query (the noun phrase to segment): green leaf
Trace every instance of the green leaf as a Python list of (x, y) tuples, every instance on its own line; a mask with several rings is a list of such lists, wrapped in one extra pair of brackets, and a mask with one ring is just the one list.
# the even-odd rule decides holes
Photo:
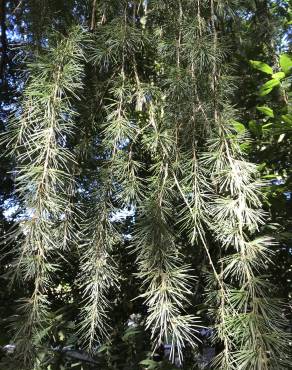
[(285, 78), (285, 73), (280, 71), (281, 72), (278, 72), (272, 75), (272, 78), (275, 79), (281, 80), (281, 79)]
[(285, 114), (287, 115), (282, 115), (281, 117), (284, 121), (285, 122), (290, 125), (292, 125), (292, 114)]
[(259, 94), (260, 96), (264, 96), (271, 92), (273, 88), (280, 85), (280, 81), (277, 79), (272, 79), (268, 81), (260, 87)]
[(267, 74), (272, 75), (273, 73), (273, 68), (268, 65), (267, 64), (260, 61), (249, 60), (253, 68), (261, 71)]
[(259, 105), (256, 109), (262, 113), (269, 117), (273, 117), (272, 118), (274, 117), (274, 113), (272, 109), (267, 106), (260, 106), (259, 108)]
[(241, 134), (245, 132), (246, 130), (245, 126), (241, 123), (237, 121), (233, 120), (232, 119), (232, 124), (234, 128), (237, 132)]
[(273, 125), (273, 123), (268, 123), (262, 126), (262, 128), (263, 130), (268, 131), (267, 129)]
[(292, 66), (292, 59), (291, 55), (287, 54), (284, 54), (280, 55), (280, 65), (283, 71), (286, 75), (290, 74)]
[(274, 88), (270, 88), (265, 90), (261, 91), (261, 89), (259, 95), (261, 96), (265, 96), (269, 94), (273, 89)]
[(262, 178), (267, 179), (273, 179), (277, 178), (277, 175), (275, 174), (271, 174), (267, 175), (263, 175)]

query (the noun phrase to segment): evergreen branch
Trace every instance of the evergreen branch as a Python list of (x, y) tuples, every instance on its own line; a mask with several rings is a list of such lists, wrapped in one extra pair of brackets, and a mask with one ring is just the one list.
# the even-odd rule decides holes
[(74, 160), (64, 143), (70, 138), (76, 113), (71, 105), (71, 97), (76, 98), (76, 89), (82, 87), (82, 79), (83, 75), (81, 63), (84, 57), (79, 45), (84, 36), (78, 27), (72, 30), (68, 38), (58, 41), (56, 47), (44, 52), (30, 68), (31, 76), (24, 92), (25, 99), (23, 105), (23, 111), (20, 117), (13, 120), (9, 126), (6, 140), (11, 146), (12, 154), (16, 153), (17, 169), (16, 181), (17, 185), (17, 191), (23, 203), (24, 221), (20, 221), (16, 226), (22, 230), (22, 237), (18, 238), (18, 229), (15, 234), (16, 248), (15, 252), (17, 256), (13, 264), (14, 273), (17, 278), (32, 283), (32, 292), (29, 298), (25, 299), (19, 307), (19, 317), (21, 324), (16, 331), (17, 348), (23, 357), (25, 363), (34, 361), (35, 346), (37, 342), (38, 331), (46, 326), (49, 310), (49, 304), (47, 296), (51, 286), (54, 274), (58, 269), (58, 264), (53, 262), (57, 259), (61, 249), (59, 234), (56, 224), (61, 220), (66, 208), (67, 186), (71, 186), (74, 181), (70, 168)]

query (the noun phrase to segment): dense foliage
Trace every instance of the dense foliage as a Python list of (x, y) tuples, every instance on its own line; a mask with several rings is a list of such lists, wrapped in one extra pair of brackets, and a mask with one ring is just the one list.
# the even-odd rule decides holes
[(291, 95), (291, 10), (287, 1), (193, 0), (126, 1), (86, 0), (27, 0), (18, 2), (1, 0), (1, 97), (2, 155), (0, 165), (3, 174), (0, 184), (2, 217), (1, 303), (1, 344), (14, 344), (16, 349), (9, 355), (3, 354), (0, 369), (110, 369), (234, 369), (250, 370), (289, 369), (291, 365), (291, 201), (291, 132), (292, 128)]

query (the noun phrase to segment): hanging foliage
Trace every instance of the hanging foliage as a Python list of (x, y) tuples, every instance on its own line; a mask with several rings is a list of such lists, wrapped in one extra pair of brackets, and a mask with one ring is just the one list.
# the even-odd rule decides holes
[[(263, 193), (269, 184), (264, 180), (251, 150), (256, 123), (247, 125), (244, 120), (250, 105), (238, 97), (238, 65), (245, 59), (245, 67), (264, 80), (250, 92), (255, 98), (254, 112), (275, 120), (274, 110), (264, 100), (284, 90), (285, 108), (281, 113), (288, 126), (290, 113), (288, 108), (291, 59), (287, 51), (275, 62), (261, 61), (262, 51), (250, 56), (247, 44), (235, 46), (237, 37), (244, 44), (248, 39), (248, 22), (253, 26), (254, 18), (266, 12), (272, 18), (275, 5), (210, 0), (146, 1), (95, 1), (42, 2), (47, 15), (42, 19), (36, 16), (36, 1), (30, 1), (25, 5), (30, 46), (26, 56), (26, 75), (21, 100), (5, 127), (2, 142), (7, 145), (15, 180), (15, 199), (21, 207), (14, 226), (4, 239), (7, 276), (13, 288), (18, 283), (22, 288), (11, 326), (17, 355), (23, 369), (49, 369), (75, 365), (62, 357), (53, 365), (57, 352), (67, 345), (89, 352), (88, 364), (99, 364), (103, 369), (157, 368), (155, 359), (159, 354), (162, 366), (194, 364), (197, 352), (206, 341), (202, 330), (211, 329), (210, 347), (216, 348), (214, 359), (208, 359), (210, 369), (232, 370), (287, 369), (291, 364), (285, 304), (276, 293), (277, 287), (270, 275), (279, 244), (267, 229), (272, 219)], [(272, 33), (264, 41), (270, 54), (276, 37)], [(121, 346), (127, 353), (114, 354)], [(163, 359), (168, 346), (167, 360)], [(142, 345), (140, 333), (145, 335)]]

